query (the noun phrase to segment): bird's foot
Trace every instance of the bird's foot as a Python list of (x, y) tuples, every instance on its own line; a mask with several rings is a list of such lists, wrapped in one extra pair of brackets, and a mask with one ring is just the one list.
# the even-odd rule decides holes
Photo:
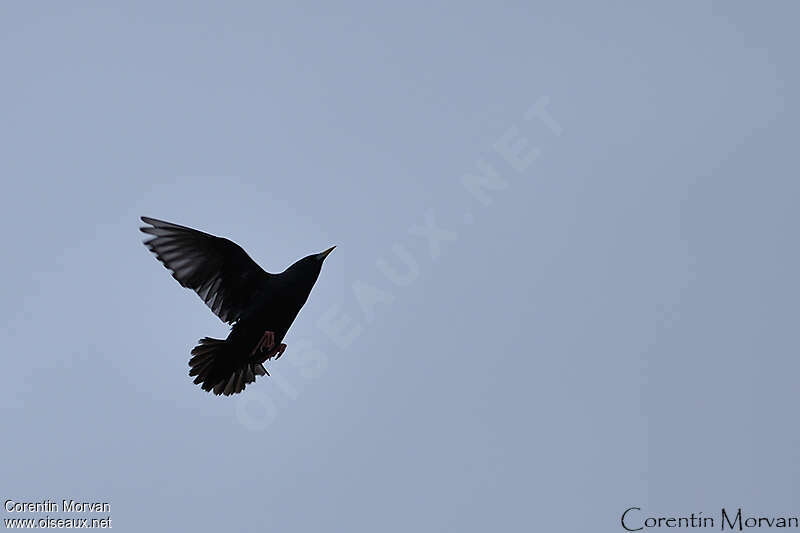
[(286, 349), (287, 345), (283, 343), (282, 342), (276, 350), (276, 352), (275, 359), (279, 359)]
[(275, 336), (274, 332), (270, 331), (265, 331), (263, 335), (251, 353), (251, 356), (255, 356), (258, 352), (274, 350), (273, 349), (275, 342)]
[(263, 356), (265, 361), (273, 358), (278, 359), (282, 355), (288, 345), (281, 343), (280, 345), (273, 348), (267, 354)]
[(275, 359), (279, 358), (284, 352), (287, 346), (286, 344), (282, 343), (278, 346), (274, 347), (266, 353), (261, 353), (255, 362), (263, 363), (269, 360), (275, 356)]

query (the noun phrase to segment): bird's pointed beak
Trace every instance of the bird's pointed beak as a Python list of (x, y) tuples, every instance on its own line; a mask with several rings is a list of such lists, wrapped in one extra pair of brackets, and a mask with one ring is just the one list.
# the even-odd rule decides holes
[(336, 247), (337, 246), (333, 246), (317, 255), (320, 261), (324, 260)]

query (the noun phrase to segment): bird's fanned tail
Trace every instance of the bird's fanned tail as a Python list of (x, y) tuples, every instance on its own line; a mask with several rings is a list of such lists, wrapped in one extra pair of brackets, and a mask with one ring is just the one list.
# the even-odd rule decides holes
[(210, 338), (206, 337), (200, 340), (198, 345), (191, 350), (192, 357), (189, 362), (191, 369), (188, 375), (195, 376), (194, 384), (200, 384), (202, 389), (206, 391), (212, 391), (217, 395), (229, 395), (238, 393), (244, 390), (247, 384), (254, 382), (257, 376), (269, 375), (262, 363), (248, 361), (243, 364), (227, 352), (231, 346), (228, 341)]

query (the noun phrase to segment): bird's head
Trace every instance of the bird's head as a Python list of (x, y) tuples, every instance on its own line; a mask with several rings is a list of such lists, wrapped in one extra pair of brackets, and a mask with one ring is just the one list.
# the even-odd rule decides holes
[(315, 280), (321, 270), (322, 265), (326, 257), (334, 250), (335, 246), (333, 246), (322, 252), (309, 255), (295, 262), (287, 271), (307, 278), (309, 275), (313, 275), (313, 279)]

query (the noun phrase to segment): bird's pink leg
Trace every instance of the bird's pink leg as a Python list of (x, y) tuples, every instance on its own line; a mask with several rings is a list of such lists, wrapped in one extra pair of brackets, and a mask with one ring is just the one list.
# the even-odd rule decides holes
[(286, 344), (281, 343), (280, 345), (275, 347), (268, 352), (264, 357), (265, 361), (270, 359), (274, 357), (277, 359), (282, 355), (286, 348)]
[(275, 340), (275, 336), (274, 332), (270, 331), (265, 331), (264, 335), (261, 338), (251, 353), (251, 356), (255, 356), (259, 352), (266, 350), (272, 350), (274, 346)]

